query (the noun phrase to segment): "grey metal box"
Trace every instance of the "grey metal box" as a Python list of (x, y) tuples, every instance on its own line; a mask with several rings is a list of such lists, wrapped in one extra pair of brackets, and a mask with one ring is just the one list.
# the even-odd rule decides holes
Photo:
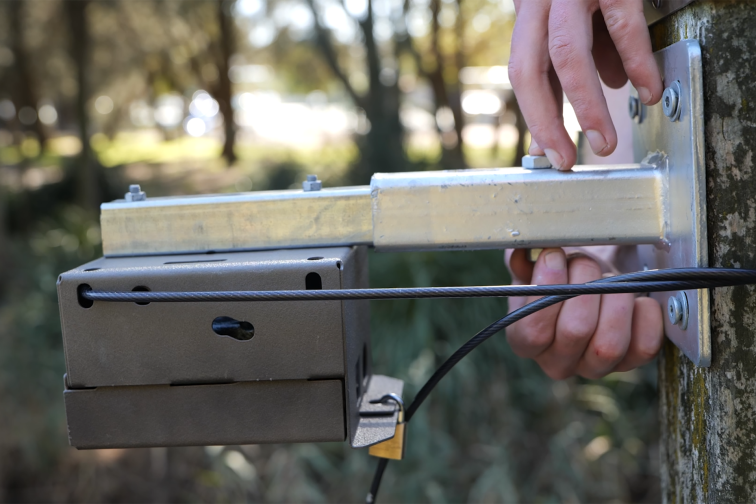
[[(401, 393), (402, 381), (381, 377), (371, 381), (368, 301), (209, 302), (181, 303), (86, 302), (77, 294), (82, 285), (97, 290), (126, 291), (130, 290), (175, 291), (338, 289), (367, 287), (367, 256), (365, 247), (332, 248), (136, 257), (102, 258), (60, 275), (58, 289), (67, 371), (65, 398), (71, 444), (80, 448), (209, 444), (350, 440), (353, 445), (371, 444), (394, 435), (386, 429), (394, 415), (392, 406), (368, 405), (362, 398), (370, 386), (374, 396), (383, 392), (378, 385)], [(222, 316), (252, 324), (255, 335), (246, 341), (215, 333), (213, 321)], [(360, 408), (387, 413), (382, 423), (373, 418), (360, 419)], [(358, 436), (358, 428), (369, 428)]]

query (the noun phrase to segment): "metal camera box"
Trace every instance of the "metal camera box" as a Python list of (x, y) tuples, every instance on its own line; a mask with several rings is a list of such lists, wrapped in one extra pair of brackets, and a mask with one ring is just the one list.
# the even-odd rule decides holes
[(370, 362), (369, 305), (366, 301), (155, 302), (146, 303), (89, 301), (81, 295), (83, 289), (110, 291), (261, 291), (322, 289), (336, 290), (367, 287), (367, 256), (365, 247), (330, 248), (132, 257), (104, 257), (63, 274), (57, 282), (67, 371), (64, 394), (70, 442), (76, 448), (98, 448), (350, 440), (353, 446), (365, 446), (394, 436), (390, 420), (396, 416), (391, 406), (368, 403), (385, 392), (401, 392), (402, 381), (372, 375)]

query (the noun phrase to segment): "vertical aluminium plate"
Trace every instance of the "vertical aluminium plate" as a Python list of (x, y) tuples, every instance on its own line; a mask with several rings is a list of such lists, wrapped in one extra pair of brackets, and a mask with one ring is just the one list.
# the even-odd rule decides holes
[[(634, 132), (635, 156), (639, 162), (650, 154), (660, 153), (666, 156), (668, 175), (667, 202), (665, 230), (666, 242), (663, 246), (638, 246), (641, 267), (655, 269), (708, 266), (706, 211), (702, 61), (700, 45), (696, 40), (687, 40), (675, 44), (655, 54), (661, 70), (665, 89), (679, 82), (680, 96), (680, 116), (675, 122), (664, 114), (662, 105), (644, 108)], [(674, 324), (664, 315), (665, 334), (698, 366), (707, 367), (711, 364), (711, 350), (708, 290), (685, 290), (690, 312), (686, 329)], [(677, 293), (668, 292), (651, 295), (667, 310), (669, 298)]]

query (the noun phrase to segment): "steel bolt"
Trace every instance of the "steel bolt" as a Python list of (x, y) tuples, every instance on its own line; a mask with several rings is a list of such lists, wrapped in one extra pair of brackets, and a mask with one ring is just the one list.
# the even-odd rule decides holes
[(662, 99), (662, 103), (664, 114), (673, 122), (679, 120), (681, 113), (681, 98), (682, 90), (679, 81), (677, 81), (665, 89)]
[(662, 6), (661, 5), (662, 0), (651, 0), (651, 2), (654, 8), (658, 9)]
[(129, 192), (125, 194), (125, 200), (130, 202), (141, 201), (146, 200), (146, 193), (142, 191), (140, 185), (136, 184), (129, 185)]
[(303, 187), (303, 191), (307, 192), (316, 191), (320, 191), (322, 188), (322, 182), (318, 179), (317, 175), (307, 175), (306, 181), (302, 183)]
[(630, 96), (628, 102), (628, 110), (630, 118), (634, 120), (640, 124), (643, 119), (643, 106), (638, 97), (634, 96)]
[(686, 294), (683, 292), (679, 292), (674, 296), (670, 296), (668, 303), (668, 314), (671, 324), (679, 326), (682, 330), (687, 329), (689, 313), (689, 308)]

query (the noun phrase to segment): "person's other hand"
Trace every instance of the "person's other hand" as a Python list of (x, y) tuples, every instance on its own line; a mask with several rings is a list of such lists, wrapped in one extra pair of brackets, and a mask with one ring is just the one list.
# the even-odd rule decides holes
[(556, 169), (569, 170), (576, 162), (576, 148), (563, 125), (562, 108), (563, 90), (572, 105), (582, 129), (594, 153), (603, 156), (611, 154), (617, 146), (617, 135), (608, 110), (599, 79), (611, 88), (620, 88), (630, 79), (637, 90), (641, 101), (647, 105), (654, 105), (662, 98), (663, 88), (660, 73), (652, 53), (650, 37), (644, 16), (642, 0), (514, 0), (517, 17), (514, 29), (509, 67), (509, 76), (519, 104), (532, 136), (530, 155), (546, 155)]
[[(591, 379), (597, 379), (611, 372), (630, 370), (652, 361), (659, 351), (663, 340), (663, 326), (661, 306), (649, 297), (637, 297), (633, 294), (601, 295), (579, 296), (532, 314), (507, 328), (507, 338), (514, 352), (520, 357), (534, 359), (548, 376), (554, 379), (564, 379), (576, 374)], [(602, 278), (601, 266), (594, 260), (583, 255), (568, 259), (563, 249), (543, 249), (535, 264), (529, 260), (525, 249), (507, 250), (506, 261), (511, 273), (514, 285), (541, 285), (586, 283)], [(538, 297), (513, 297), (508, 300), (510, 312), (538, 299)]]

